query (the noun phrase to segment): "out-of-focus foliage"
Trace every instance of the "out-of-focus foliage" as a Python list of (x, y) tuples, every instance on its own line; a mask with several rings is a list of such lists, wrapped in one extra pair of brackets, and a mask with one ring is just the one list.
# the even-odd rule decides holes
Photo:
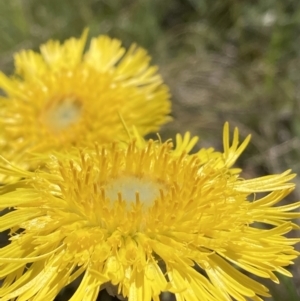
[[(13, 53), (23, 48), (32, 48), (37, 50), (40, 44), (51, 38), (63, 40), (71, 36), (79, 36), (85, 27), (90, 27), (90, 36), (105, 34), (121, 39), (126, 46), (134, 42), (148, 49), (155, 63), (159, 65), (166, 81), (170, 86), (173, 97), (173, 108), (174, 122), (164, 127), (161, 134), (163, 138), (173, 137), (175, 132), (184, 132), (189, 129), (193, 134), (202, 136), (202, 146), (213, 145), (218, 149), (223, 124), (225, 120), (239, 127), (243, 135), (252, 134), (251, 146), (241, 159), (242, 165), (245, 171), (245, 176), (279, 172), (291, 168), (300, 175), (300, 2), (296, 0), (277, 1), (273, 0), (218, 0), (214, 1), (206, 0), (84, 0), (10, 0), (0, 2), (0, 69), (11, 74), (13, 66)], [(281, 285), (266, 284), (273, 289), (274, 300), (298, 300), (300, 293), (300, 260), (291, 269), (295, 276), (293, 280), (283, 279)], [(295, 180), (299, 186), (290, 201), (300, 199), (300, 183), (299, 178)], [(107, 296), (102, 296), (103, 300), (112, 300)]]

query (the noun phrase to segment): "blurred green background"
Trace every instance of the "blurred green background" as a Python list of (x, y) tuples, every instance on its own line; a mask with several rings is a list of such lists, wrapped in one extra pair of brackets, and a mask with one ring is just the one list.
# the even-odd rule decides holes
[[(202, 138), (198, 145), (204, 147), (212, 145), (221, 150), (222, 144), (221, 136), (223, 123), (228, 120), (232, 126), (238, 126), (243, 138), (249, 133), (253, 134), (251, 144), (238, 163), (244, 170), (244, 177), (250, 177), (281, 172), (289, 168), (300, 174), (300, 0), (217, 0), (213, 1), (205, 0), (69, 0), (1, 0), (0, 5), (0, 69), (9, 74), (13, 72), (13, 54), (21, 49), (30, 48), (37, 50), (40, 44), (50, 39), (63, 40), (71, 36), (79, 37), (85, 27), (90, 27), (90, 37), (105, 34), (121, 39), (126, 47), (134, 42), (148, 49), (154, 63), (158, 65), (166, 83), (171, 87), (174, 121), (163, 128), (161, 134), (163, 138), (174, 137), (175, 133), (189, 131)], [(294, 275), (293, 279), (282, 278), (282, 283), (277, 285), (264, 281), (274, 295), (272, 301), (283, 300), (295, 301), (300, 299), (300, 260), (290, 268)], [(300, 180), (296, 177), (298, 188), (286, 202), (300, 200)], [(59, 300), (67, 300), (68, 289), (61, 296)], [(102, 295), (102, 300), (111, 300), (109, 296)], [(171, 296), (164, 296), (164, 300), (172, 300)], [(299, 237), (299, 233), (292, 233)]]

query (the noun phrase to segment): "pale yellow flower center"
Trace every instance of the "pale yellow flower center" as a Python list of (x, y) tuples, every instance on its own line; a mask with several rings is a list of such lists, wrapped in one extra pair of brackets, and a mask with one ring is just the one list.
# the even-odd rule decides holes
[(135, 202), (137, 199), (143, 203), (146, 207), (152, 205), (155, 199), (159, 198), (161, 192), (165, 190), (165, 186), (161, 183), (159, 183), (147, 178), (138, 178), (134, 176), (124, 176), (113, 180), (106, 186), (105, 193), (108, 198), (112, 201), (115, 201), (120, 199), (124, 200), (129, 203), (131, 202)]
[(58, 132), (67, 128), (78, 121), (80, 117), (82, 110), (82, 106), (80, 101), (77, 97), (73, 95), (69, 95), (69, 96), (53, 98), (46, 106), (41, 116), (42, 122), (48, 126), (53, 132)]

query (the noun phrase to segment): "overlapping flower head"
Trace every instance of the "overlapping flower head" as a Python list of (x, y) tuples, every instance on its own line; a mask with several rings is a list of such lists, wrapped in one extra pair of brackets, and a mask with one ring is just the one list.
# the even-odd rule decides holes
[[(188, 154), (197, 142), (197, 137), (191, 138), (189, 134), (176, 136), (176, 146), (170, 141), (146, 141), (137, 134), (127, 143), (115, 143), (72, 151), (66, 154), (55, 153), (47, 163), (48, 171), (31, 172), (3, 163), (0, 170), (5, 175), (23, 178), (16, 183), (7, 185), (1, 188), (0, 204), (2, 208), (11, 207), (15, 209), (0, 218), (1, 231), (10, 229), (10, 244), (0, 250), (0, 276), (3, 280), (0, 295), (1, 300), (53, 300), (61, 289), (82, 275), (81, 283), (70, 300), (95, 301), (102, 286), (114, 286), (117, 294), (130, 300), (158, 301), (160, 293), (164, 291), (174, 292), (177, 300), (226, 301), (262, 300), (261, 296), (268, 296), (267, 288), (251, 278), (251, 274), (278, 282), (275, 272), (290, 276), (286, 266), (290, 265), (298, 254), (292, 246), (299, 240), (285, 237), (288, 232), (297, 226), (290, 220), (300, 215), (292, 211), (300, 206), (300, 202), (287, 205), (278, 204), (295, 188), (291, 181), (294, 176), (290, 171), (249, 180), (241, 178), (239, 170), (232, 166), (248, 144), (250, 136), (239, 145), (237, 128), (230, 144), (228, 123), (224, 125), (224, 152), (217, 152), (212, 149), (201, 149), (193, 154)], [(268, 227), (257, 227), (260, 222)], [(264, 192), (262, 198), (255, 194)]]
[(90, 46), (84, 54), (87, 35), (87, 29), (79, 39), (72, 38), (61, 44), (57, 41), (50, 41), (40, 47), (40, 54), (30, 50), (23, 50), (15, 55), (15, 74), (10, 78), (0, 72), (0, 87), (6, 96), (0, 98), (0, 154), (8, 159), (26, 166), (30, 167), (28, 153), (33, 152), (45, 152), (66, 149), (71, 146), (86, 145), (96, 140), (100, 143), (126, 139), (127, 135), (121, 119), (124, 119), (129, 129), (134, 125), (142, 136), (150, 132), (158, 130), (160, 126), (169, 120), (170, 106), (168, 87), (164, 85), (161, 77), (157, 72), (157, 67), (149, 64), (150, 58), (145, 50), (133, 45), (126, 51), (119, 40), (110, 38), (106, 36), (100, 36), (91, 40)]

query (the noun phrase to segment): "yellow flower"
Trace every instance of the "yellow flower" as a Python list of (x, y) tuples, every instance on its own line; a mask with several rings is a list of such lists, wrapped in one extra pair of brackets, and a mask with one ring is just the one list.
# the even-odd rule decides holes
[[(193, 155), (188, 153), (198, 140), (190, 137), (188, 133), (183, 137), (177, 136), (175, 149), (170, 141), (164, 142), (135, 138), (127, 145), (114, 143), (110, 146), (97, 146), (66, 155), (53, 155), (48, 164), (49, 171), (30, 172), (2, 163), (0, 170), (4, 174), (23, 177), (19, 182), (2, 187), (0, 202), (2, 208), (13, 207), (14, 211), (7, 213), (0, 218), (1, 230), (11, 229), (11, 243), (0, 250), (0, 277), (4, 279), (0, 292), (1, 301), (17, 298), (21, 301), (53, 300), (62, 288), (83, 274), (83, 279), (70, 301), (91, 301), (96, 299), (101, 286), (114, 286), (118, 294), (130, 300), (158, 301), (160, 292), (167, 291), (175, 293), (177, 300), (228, 301), (263, 300), (258, 296), (268, 296), (267, 290), (263, 285), (247, 276), (243, 271), (278, 282), (274, 272), (290, 276), (286, 268), (299, 255), (292, 246), (299, 240), (285, 237), (286, 233), (297, 226), (290, 221), (300, 215), (291, 211), (300, 206), (300, 202), (287, 205), (277, 204), (294, 189), (294, 184), (289, 182), (294, 176), (290, 171), (249, 180), (241, 179), (237, 169), (230, 168), (249, 142), (249, 137), (239, 146), (237, 128), (231, 145), (227, 123), (224, 128), (224, 153), (218, 153), (211, 149), (202, 149)], [(265, 192), (261, 199), (254, 194)], [(262, 223), (269, 226), (263, 228), (257, 224)]]
[(89, 49), (84, 53), (87, 35), (87, 29), (79, 39), (72, 38), (61, 44), (57, 41), (50, 41), (40, 47), (40, 54), (30, 50), (23, 50), (15, 55), (15, 76), (9, 77), (0, 72), (0, 88), (5, 92), (6, 96), (0, 98), (0, 154), (11, 161), (22, 162), (25, 168), (28, 163), (28, 152), (44, 152), (88, 144), (96, 140), (102, 143), (128, 138), (122, 122), (122, 118), (130, 129), (133, 124), (142, 136), (150, 132), (158, 130), (160, 126), (169, 120), (170, 106), (168, 87), (163, 84), (161, 76), (157, 72), (157, 67), (149, 65), (150, 58), (145, 50), (133, 44), (127, 52), (121, 45), (121, 41), (104, 36), (100, 36), (92, 39)]

